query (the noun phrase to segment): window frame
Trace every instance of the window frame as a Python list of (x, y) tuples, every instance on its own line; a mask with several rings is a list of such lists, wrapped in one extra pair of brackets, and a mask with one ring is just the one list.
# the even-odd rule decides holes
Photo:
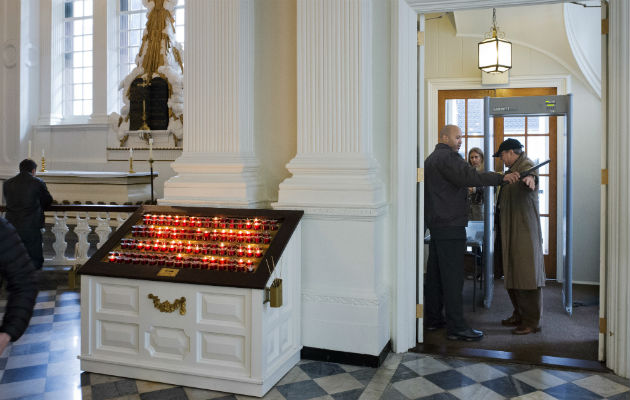
[[(92, 17), (93, 21), (92, 70), (92, 115), (74, 116), (64, 112), (63, 82), (64, 64), (64, 39), (65, 0), (42, 1), (40, 12), (40, 45), (41, 53), (39, 118), (37, 122), (37, 126), (87, 125), (100, 125), (104, 127), (108, 124), (108, 116), (113, 112), (120, 113), (122, 104), (119, 74), (119, 0), (93, 0)], [(184, 3), (177, 5), (176, 9), (184, 7)]]

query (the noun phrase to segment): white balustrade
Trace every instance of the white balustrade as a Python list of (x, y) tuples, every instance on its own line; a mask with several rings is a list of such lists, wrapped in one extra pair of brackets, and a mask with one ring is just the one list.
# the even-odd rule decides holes
[[(104, 219), (101, 213), (98, 213), (96, 218), (98, 222), (94, 232), (99, 236), (99, 241), (97, 244), (97, 249), (101, 247), (103, 243), (107, 240), (112, 231), (109, 221), (109, 213), (106, 213)], [(121, 225), (119, 224), (118, 228)]]
[(77, 262), (83, 264), (88, 258), (87, 254), (89, 249), (90, 245), (88, 241), (88, 235), (91, 231), (91, 227), (89, 225), (89, 215), (86, 215), (85, 218), (81, 218), (81, 213), (77, 213), (76, 218), (77, 224), (74, 230), (78, 237), (78, 241), (75, 245), (75, 258)]
[[(115, 230), (119, 229), (131, 213), (117, 213), (115, 217), (111, 217), (109, 212), (92, 213), (80, 212), (73, 213), (60, 211), (58, 212), (47, 212), (46, 219), (47, 223), (52, 223), (52, 227), (50, 230), (54, 236), (54, 241), (52, 245), (54, 255), (45, 259), (44, 265), (51, 268), (77, 265), (85, 263), (89, 258), (88, 254), (90, 247), (88, 239), (89, 234), (93, 232), (97, 234), (99, 239), (96, 245), (97, 249), (101, 247)], [(65, 236), (72, 230), (77, 236), (77, 241), (75, 245), (73, 254), (66, 255), (68, 248), (68, 243)]]
[(45, 259), (45, 265), (68, 265), (66, 262), (65, 252), (67, 247), (67, 243), (64, 238), (69, 231), (67, 224), (67, 217), (66, 213), (61, 213), (61, 218), (59, 215), (60, 213), (55, 213), (54, 218), (55, 222), (52, 231), (55, 237), (55, 240), (53, 244), (53, 248), (55, 253), (53, 259), (49, 260)]

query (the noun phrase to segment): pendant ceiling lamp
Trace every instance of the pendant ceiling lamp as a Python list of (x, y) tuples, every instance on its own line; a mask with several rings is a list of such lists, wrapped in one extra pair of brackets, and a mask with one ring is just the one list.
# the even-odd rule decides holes
[(496, 9), (493, 8), (493, 19), (491, 31), (486, 34), (486, 39), (478, 43), (478, 68), (487, 73), (501, 73), (509, 70), (512, 66), (512, 46), (511, 42), (504, 40), (504, 33), (498, 30), (496, 22)]

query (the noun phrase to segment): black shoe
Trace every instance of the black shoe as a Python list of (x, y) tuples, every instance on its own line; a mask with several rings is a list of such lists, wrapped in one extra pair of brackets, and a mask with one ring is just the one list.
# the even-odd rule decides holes
[(481, 331), (470, 328), (457, 332), (447, 334), (447, 339), (450, 340), (473, 341), (478, 341), (482, 339), (485, 334)]
[(434, 324), (426, 324), (423, 328), (427, 331), (436, 331), (442, 329), (446, 326), (446, 322), (444, 321), (439, 322)]

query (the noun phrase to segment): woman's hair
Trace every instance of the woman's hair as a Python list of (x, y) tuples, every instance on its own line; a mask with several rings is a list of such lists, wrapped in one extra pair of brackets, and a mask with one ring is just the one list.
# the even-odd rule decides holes
[(484, 155), (483, 151), (479, 148), (478, 147), (474, 147), (470, 149), (468, 153), (468, 163), (472, 165), (472, 164), (470, 161), (470, 157), (473, 152), (478, 154), (480, 156), (481, 160), (481, 165), (485, 164), (484, 163)]

